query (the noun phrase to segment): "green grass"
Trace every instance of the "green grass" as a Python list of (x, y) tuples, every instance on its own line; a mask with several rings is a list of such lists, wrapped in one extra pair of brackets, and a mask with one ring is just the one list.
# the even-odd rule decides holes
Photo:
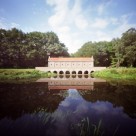
[(47, 77), (52, 76), (46, 72), (42, 72), (34, 69), (0, 69), (0, 79), (1, 81), (6, 80), (15, 80), (30, 79), (34, 79), (42, 77)]
[(128, 80), (132, 80), (136, 81), (136, 68), (108, 68), (106, 69), (101, 71), (97, 71), (93, 73), (93, 76), (96, 77), (104, 78), (109, 79), (117, 79)]

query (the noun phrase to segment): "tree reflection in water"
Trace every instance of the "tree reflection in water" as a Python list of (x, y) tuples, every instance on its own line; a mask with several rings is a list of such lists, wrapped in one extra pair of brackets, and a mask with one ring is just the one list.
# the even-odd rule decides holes
[[(44, 135), (63, 135), (65, 134), (69, 136), (72, 135), (81, 135), (81, 130), (87, 134), (93, 135), (95, 126), (97, 130), (101, 119), (101, 124), (99, 132), (100, 136), (104, 131), (104, 135), (113, 135), (117, 129), (117, 135), (123, 135), (127, 134), (131, 135), (136, 134), (135, 130), (136, 122), (136, 85), (131, 85), (111, 84), (104, 81), (100, 82), (96, 79), (82, 76), (82, 78), (77, 76), (71, 77), (69, 74), (68, 78), (63, 76), (54, 78), (46, 79), (42, 79), (37, 82), (27, 83), (0, 83), (0, 134), (11, 135), (29, 134)], [(87, 125), (89, 129), (85, 129)]]

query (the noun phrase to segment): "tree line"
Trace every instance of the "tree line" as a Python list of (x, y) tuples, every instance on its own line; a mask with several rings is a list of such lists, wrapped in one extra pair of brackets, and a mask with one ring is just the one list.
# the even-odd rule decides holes
[(35, 32), (25, 33), (20, 30), (16, 28), (12, 28), (11, 30), (0, 29), (0, 68), (32, 68), (38, 66), (46, 66), (48, 61), (48, 56), (51, 55), (52, 57), (65, 56), (69, 56), (68, 50), (64, 44), (60, 42), (58, 36), (53, 32), (48, 32), (44, 33), (40, 32)]
[[(68, 50), (64, 44), (60, 42), (58, 36), (53, 32), (48, 32), (44, 33), (40, 32), (33, 32), (25, 33), (20, 30), (16, 28), (12, 28), (11, 30), (0, 29), (0, 68), (32, 68), (38, 66), (47, 66), (48, 60), (48, 56), (57, 57), (61, 56), (66, 57), (70, 56), (68, 52)], [(94, 60), (95, 66), (103, 66), (110, 67), (108, 66), (117, 67), (123, 66), (130, 67), (136, 67), (136, 29), (134, 28), (130, 28), (130, 29), (123, 33), (121, 37), (122, 38), (115, 38), (109, 42), (107, 41), (94, 42), (90, 41), (84, 44), (76, 53), (72, 54), (71, 53), (71, 57), (89, 57), (94, 56), (95, 62)]]
[(130, 28), (130, 29), (123, 33), (121, 37), (122, 38), (115, 38), (112, 40), (108, 42), (107, 41), (93, 42), (90, 41), (84, 44), (76, 53), (72, 54), (71, 55), (71, 56), (76, 57), (89, 57), (94, 56), (95, 62), (94, 60), (95, 66), (103, 66), (110, 67), (108, 66), (114, 67), (118, 67), (122, 66), (129, 67), (136, 67), (136, 29), (134, 28)]

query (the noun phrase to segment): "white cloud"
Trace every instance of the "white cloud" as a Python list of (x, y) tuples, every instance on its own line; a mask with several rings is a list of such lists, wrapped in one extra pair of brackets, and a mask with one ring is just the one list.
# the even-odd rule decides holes
[(63, 8), (67, 8), (68, 2), (70, 0), (46, 0), (46, 3), (50, 5), (51, 6), (55, 6), (55, 11), (59, 11), (65, 9)]
[(96, 41), (110, 41), (111, 39), (110, 35), (108, 33), (101, 31), (96, 31), (95, 36), (97, 37)]
[(23, 27), (23, 31), (25, 32), (29, 32), (36, 31), (36, 29), (35, 31), (33, 27)]
[(68, 101), (62, 101), (60, 104), (61, 106), (66, 107), (70, 106), (70, 102)]
[(109, 23), (107, 20), (99, 18), (96, 18), (94, 22), (93, 23), (92, 25), (91, 23), (91, 27), (97, 28), (98, 29), (102, 29), (106, 28)]
[(110, 20), (111, 24), (114, 25), (118, 25), (119, 23), (117, 18), (113, 17), (111, 17)]
[(109, 110), (108, 106), (104, 103), (95, 102), (97, 103), (93, 105), (92, 106), (92, 110), (93, 108), (96, 112), (97, 110), (97, 113), (106, 113), (108, 110), (109, 112)]
[(0, 28), (7, 29), (7, 26), (6, 19), (2, 17), (0, 17)]
[(50, 17), (48, 21), (50, 26), (54, 28), (60, 26), (58, 25), (63, 25), (63, 24), (65, 20), (66, 15), (65, 17), (66, 13), (64, 12), (58, 11), (60, 12), (56, 12), (53, 16)]
[(6, 29), (10, 29), (15, 27), (16, 28), (20, 28), (20, 25), (14, 22), (12, 22), (10, 23), (6, 18), (0, 17), (0, 28)]
[(102, 2), (97, 6), (95, 10), (94, 9), (93, 5), (89, 6), (85, 9), (84, 10), (82, 6), (83, 0), (74, 0), (72, 4), (70, 2), (72, 1), (68, 0), (46, 0), (46, 3), (50, 6), (51, 6), (53, 10), (53, 14), (48, 18), (48, 24), (52, 31), (56, 32), (59, 37), (60, 41), (64, 43), (68, 48), (70, 53), (72, 53), (78, 50), (85, 42), (92, 41), (100, 41), (105, 40), (109, 41), (113, 39), (113, 38), (120, 37), (123, 32), (124, 32), (131, 27), (132, 27), (136, 26), (136, 25), (129, 22), (130, 18), (130, 15), (124, 15), (116, 17), (112, 16), (108, 17), (106, 13), (107, 13), (107, 9), (111, 6), (112, 6), (113, 1), (111, 0), (106, 0)]
[(102, 15), (106, 10), (106, 8), (112, 4), (112, 0), (107, 0), (103, 2), (98, 5), (97, 8), (98, 15)]
[(73, 113), (78, 113), (79, 117), (80, 116), (83, 114), (87, 113), (89, 110), (88, 105), (87, 107), (86, 103), (80, 103), (76, 108), (75, 112)]
[(104, 11), (104, 5), (102, 4), (98, 6), (97, 11), (100, 16)]
[(80, 15), (76, 17), (75, 20), (75, 24), (77, 27), (77, 28), (82, 30), (86, 29), (88, 25), (88, 21), (81, 15)]
[[(129, 29), (129, 28), (134, 27), (136, 28), (136, 22), (134, 22), (134, 21), (136, 17), (136, 14), (132, 13), (124, 14), (126, 15), (121, 15), (121, 13), (118, 15), (112, 15), (113, 13), (112, 11), (114, 6), (118, 5), (117, 1), (116, 3), (112, 0), (102, 0), (98, 2), (90, 1), (87, 0), (88, 3), (83, 3), (86, 1), (82, 0), (45, 0), (46, 4), (45, 11), (43, 14), (43, 10), (36, 7), (36, 4), (34, 5), (33, 14), (38, 16), (39, 15), (38, 19), (39, 23), (35, 23), (34, 18), (32, 23), (29, 22), (26, 27), (25, 24), (20, 20), (12, 20), (14, 21), (8, 20), (11, 18), (4, 18), (0, 17), (0, 27), (5, 29), (9, 29), (15, 27), (22, 29), (24, 32), (39, 31), (43, 32), (50, 31), (54, 31), (58, 36), (61, 42), (63, 42), (68, 48), (70, 53), (72, 53), (76, 51), (86, 42), (91, 41), (110, 40), (113, 38), (120, 37), (122, 33)], [(0, 9), (0, 13), (4, 16), (4, 14), (7, 12), (3, 10), (5, 9)], [(44, 20), (40, 20), (40, 16), (42, 16), (42, 18), (44, 13)], [(16, 22), (21, 22), (20, 25)], [(28, 25), (31, 24), (33, 25)]]
[(136, 28), (136, 23), (131, 23), (128, 21), (132, 18), (130, 17), (134, 17), (134, 14), (127, 14), (123, 15), (119, 18), (114, 18), (114, 22), (112, 18), (111, 17), (111, 22), (116, 26), (114, 30), (113, 28), (112, 34), (109, 35), (113, 38), (121, 37), (121, 34), (128, 30), (128, 29), (132, 27)]
[(20, 25), (14, 22), (10, 22), (7, 18), (1, 17), (0, 18), (0, 28), (6, 29), (10, 29), (15, 27), (16, 28), (20, 28)]
[(11, 23), (11, 28), (19, 28), (20, 26), (20, 25), (14, 22)]
[(54, 13), (53, 15), (49, 17), (48, 21), (49, 25), (53, 30), (54, 31), (58, 34), (60, 41), (64, 42), (69, 48), (69, 52), (75, 52), (79, 46), (83, 43), (82, 40), (77, 37), (73, 35), (75, 33), (74, 29), (75, 30), (79, 33), (81, 33), (81, 31), (84, 31), (88, 26), (88, 22), (86, 18), (84, 17), (83, 12), (81, 6), (81, 0), (75, 0), (73, 7), (70, 8), (69, 5), (70, 0), (47, 0), (47, 4), (48, 4), (54, 8)]

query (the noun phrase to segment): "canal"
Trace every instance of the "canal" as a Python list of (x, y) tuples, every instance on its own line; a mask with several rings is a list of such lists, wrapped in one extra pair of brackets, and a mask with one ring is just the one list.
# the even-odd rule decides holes
[(56, 77), (39, 79), (34, 82), (8, 82), (0, 83), (0, 136), (7, 135), (32, 135), (55, 136), (101, 136), (99, 135), (108, 136), (136, 136), (136, 85), (130, 85), (124, 84), (117, 82), (107, 82), (106, 80), (93, 78), (86, 76), (71, 76), (63, 77), (62, 75)]

